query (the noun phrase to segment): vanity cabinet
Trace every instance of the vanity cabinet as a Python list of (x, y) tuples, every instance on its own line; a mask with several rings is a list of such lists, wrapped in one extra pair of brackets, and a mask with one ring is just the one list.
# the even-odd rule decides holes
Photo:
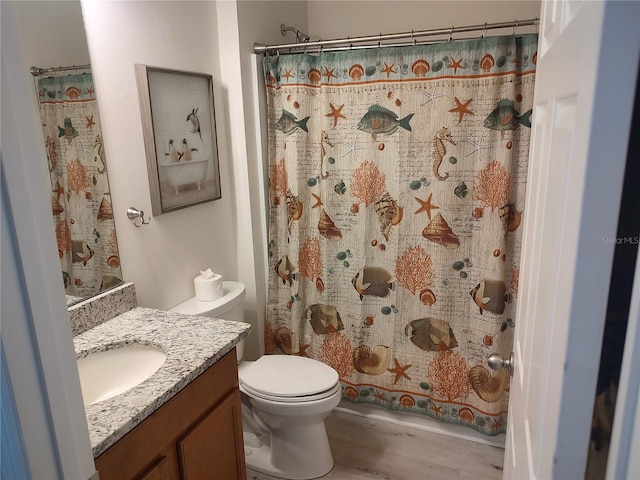
[(101, 480), (120, 479), (168, 480), (179, 479), (246, 480), (240, 394), (238, 388), (236, 353), (234, 349), (217, 362), (97, 458), (95, 462)]

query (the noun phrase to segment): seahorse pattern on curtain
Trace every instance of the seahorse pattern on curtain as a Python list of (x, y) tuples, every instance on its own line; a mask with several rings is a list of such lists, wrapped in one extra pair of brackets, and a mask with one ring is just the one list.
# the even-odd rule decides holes
[(120, 264), (114, 223), (96, 98), (91, 73), (64, 75), (38, 79), (38, 89), (39, 107), (52, 187), (52, 206), (58, 250), (66, 294), (81, 297), (92, 295), (121, 281)]
[(537, 35), (496, 37), (424, 46), (400, 47), (266, 58), (264, 62), (268, 110), (268, 152), (270, 169), (269, 242), (269, 285), (265, 344), (267, 352), (309, 356), (333, 366), (341, 377), (343, 398), (396, 410), (419, 413), (450, 423), (465, 425), (490, 436), (505, 432), (509, 384), (508, 370), (489, 371), (485, 360), (494, 351), (508, 356), (512, 348), (524, 203), (537, 45)]

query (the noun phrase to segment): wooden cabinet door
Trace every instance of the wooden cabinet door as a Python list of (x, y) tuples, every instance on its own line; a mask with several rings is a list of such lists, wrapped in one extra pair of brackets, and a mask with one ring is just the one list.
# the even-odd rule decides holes
[(242, 428), (240, 392), (236, 389), (212, 409), (177, 442), (178, 454), (180, 462), (181, 477), (186, 480), (194, 479), (229, 480), (233, 479), (246, 480), (246, 474)]

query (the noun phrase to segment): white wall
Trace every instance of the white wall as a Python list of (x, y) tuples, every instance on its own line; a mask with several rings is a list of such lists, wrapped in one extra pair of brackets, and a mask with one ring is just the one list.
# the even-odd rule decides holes
[[(229, 123), (224, 89), (220, 83), (221, 73), (218, 52), (226, 47), (218, 43), (216, 2), (83, 1), (82, 5), (100, 110), (118, 240), (124, 278), (135, 283), (139, 306), (167, 309), (194, 295), (193, 279), (201, 269), (211, 268), (228, 279), (237, 279), (236, 253), (237, 249), (235, 192), (232, 177), (234, 166), (230, 144), (233, 128)], [(125, 215), (130, 205), (151, 214), (150, 194), (139, 103), (134, 70), (135, 63), (166, 68), (212, 74), (214, 81), (214, 90), (222, 196), (219, 200), (175, 211), (154, 217), (149, 224), (137, 229)]]
[[(418, 1), (334, 0), (310, 0), (307, 5), (309, 34), (313, 40), (350, 37), (423, 30), (456, 26), (477, 25), (489, 23), (540, 17), (540, 1), (516, 0), (469, 0), (465, 1), (449, 0), (432, 1), (428, 0)], [(512, 33), (513, 29), (489, 31), (488, 35)], [(522, 28), (517, 32), (526, 33), (536, 30)]]

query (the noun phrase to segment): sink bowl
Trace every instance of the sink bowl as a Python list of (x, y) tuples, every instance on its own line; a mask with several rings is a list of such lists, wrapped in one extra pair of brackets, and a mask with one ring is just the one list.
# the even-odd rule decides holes
[(112, 349), (93, 353), (77, 360), (84, 405), (90, 405), (111, 398), (128, 390), (138, 385), (155, 373), (164, 363), (166, 359), (166, 354), (159, 346), (136, 343), (116, 347)]

